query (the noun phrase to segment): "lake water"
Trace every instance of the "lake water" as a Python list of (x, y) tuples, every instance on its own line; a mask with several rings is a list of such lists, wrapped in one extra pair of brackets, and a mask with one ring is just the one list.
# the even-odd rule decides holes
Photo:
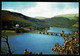
[[(28, 49), (29, 52), (38, 53), (42, 52), (44, 54), (53, 54), (55, 53), (51, 52), (51, 48), (54, 48), (54, 44), (58, 42), (61, 47), (64, 43), (63, 37), (55, 36), (47, 35), (43, 34), (39, 34), (35, 33), (37, 34), (33, 33), (23, 33), (25, 34), (17, 35), (13, 36), (9, 38), (9, 42), (12, 50), (14, 51), (14, 50), (16, 51), (12, 54), (24, 54), (24, 50), (27, 49)], [(66, 34), (69, 33), (73, 32), (72, 31), (71, 29), (61, 28), (51, 28), (47, 31), (50, 32), (54, 32), (59, 33), (63, 32), (61, 31), (64, 30)]]

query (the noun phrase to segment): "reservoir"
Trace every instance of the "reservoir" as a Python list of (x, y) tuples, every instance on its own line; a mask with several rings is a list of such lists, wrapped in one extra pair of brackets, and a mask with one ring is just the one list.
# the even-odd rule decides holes
[[(51, 48), (54, 48), (54, 44), (58, 42), (61, 47), (64, 43), (63, 37), (57, 36), (48, 35), (35, 33), (23, 33), (25, 34), (16, 35), (9, 37), (9, 43), (11, 47), (11, 51), (12, 50), (15, 52), (12, 54), (24, 54), (24, 50), (27, 49), (29, 50), (27, 51), (34, 53), (38, 53), (42, 52), (44, 54), (53, 54), (55, 53), (51, 51)], [(66, 34), (71, 33), (72, 33), (72, 29), (62, 28), (53, 28), (49, 27), (51, 28), (46, 32), (51, 32), (62, 33), (62, 29)], [(3, 44), (4, 44), (4, 43), (3, 42)]]

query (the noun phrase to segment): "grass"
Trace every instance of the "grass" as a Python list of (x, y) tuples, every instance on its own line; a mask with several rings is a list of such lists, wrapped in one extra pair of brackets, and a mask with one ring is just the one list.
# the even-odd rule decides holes
[(9, 35), (7, 36), (12, 36), (22, 34), (24, 33), (17, 33), (13, 30), (2, 30), (1, 33), (2, 36)]
[(21, 28), (28, 31), (30, 31), (30, 29), (28, 28)]
[(16, 32), (12, 30), (2, 30), (2, 32), (6, 32), (4, 31), (9, 32)]
[(77, 19), (79, 18), (75, 19), (75, 15), (77, 17), (79, 17), (79, 14), (66, 14), (62, 15), (58, 15), (54, 17), (65, 17), (70, 19), (71, 20), (79, 20)]

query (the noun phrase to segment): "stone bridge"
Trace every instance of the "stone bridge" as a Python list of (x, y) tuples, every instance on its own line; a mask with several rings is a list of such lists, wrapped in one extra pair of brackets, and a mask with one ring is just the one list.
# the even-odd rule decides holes
[(43, 34), (56, 36), (61, 36), (64, 37), (62, 36), (68, 37), (72, 34), (68, 33), (70, 34), (65, 34), (63, 30), (62, 33), (58, 33), (52, 32), (38, 32), (39, 34)]

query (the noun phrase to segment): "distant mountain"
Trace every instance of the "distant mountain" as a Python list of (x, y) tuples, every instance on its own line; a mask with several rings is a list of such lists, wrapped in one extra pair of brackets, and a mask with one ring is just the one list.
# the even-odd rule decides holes
[(42, 17), (35, 17), (35, 18), (41, 20), (46, 19), (48, 18)]

